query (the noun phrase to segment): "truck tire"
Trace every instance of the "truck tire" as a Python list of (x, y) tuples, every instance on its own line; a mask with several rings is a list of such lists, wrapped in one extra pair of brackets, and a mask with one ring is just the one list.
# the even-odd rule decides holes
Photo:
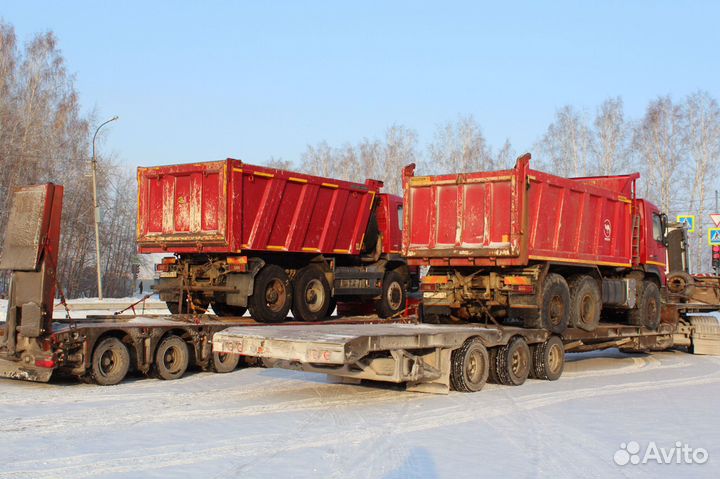
[(180, 314), (181, 310), (181, 307), (179, 302), (173, 302), (170, 301), (166, 302), (166, 303), (168, 311), (169, 309), (170, 314)]
[(480, 391), (487, 381), (490, 367), (488, 351), (479, 338), (470, 338), (459, 348), (452, 352), (450, 380), (454, 390), (461, 392), (473, 392)]
[(293, 294), (292, 285), (287, 274), (283, 269), (276, 265), (266, 265), (260, 271), (255, 278), (254, 287), (254, 292), (249, 299), (249, 309), (252, 317), (259, 322), (270, 323), (275, 323), (285, 321), (290, 310), (292, 301)]
[(182, 377), (189, 365), (189, 352), (187, 344), (183, 339), (175, 335), (170, 335), (161, 341), (156, 351), (155, 358), (155, 370), (159, 378), (166, 380), (173, 380)]
[(115, 337), (108, 337), (101, 341), (95, 348), (93, 352), (91, 366), (91, 372), (94, 382), (100, 385), (115, 385), (122, 381), (128, 373), (130, 364), (130, 357), (129, 352), (125, 344)]
[(526, 320), (525, 327), (545, 329), (556, 334), (561, 334), (567, 328), (569, 321), (570, 299), (570, 294), (568, 285), (566, 281), (561, 275), (554, 273), (549, 273), (545, 279), (542, 287), (540, 309), (539, 307), (538, 317)]
[(639, 302), (636, 307), (629, 311), (628, 317), (630, 324), (637, 326), (643, 326), (651, 330), (657, 330), (660, 323), (661, 316), (661, 298), (658, 286), (652, 281), (647, 280), (643, 282), (643, 288)]
[(246, 307), (230, 305), (215, 301), (212, 304), (212, 308), (215, 314), (220, 317), (241, 317), (246, 313), (247, 309)]
[(571, 278), (569, 282), (570, 300), (569, 323), (572, 327), (576, 327), (588, 331), (592, 331), (596, 329), (599, 324), (602, 304), (601, 292), (596, 280), (592, 277), (588, 275), (579, 275)]
[(331, 305), (331, 290), (324, 273), (317, 265), (309, 265), (300, 270), (294, 280), (293, 289), (294, 293), (292, 311), (295, 318), (305, 321), (319, 321), (327, 318), (331, 312), (329, 309)]
[(530, 350), (526, 341), (521, 336), (516, 336), (510, 340), (508, 344), (498, 349), (497, 353), (496, 362), (497, 371), (499, 382), (504, 385), (517, 386), (523, 384), (529, 375), (532, 358), (531, 357)]
[(382, 318), (389, 318), (399, 313), (404, 310), (406, 302), (406, 293), (405, 282), (402, 277), (396, 270), (385, 272), (383, 280), (381, 298), (375, 303), (377, 314)]
[[(186, 305), (186, 301), (184, 298), (179, 301), (175, 302), (167, 301), (166, 305), (171, 315), (172, 314), (194, 314), (192, 308), (189, 311)], [(199, 314), (204, 314), (206, 313), (210, 303), (209, 300), (202, 298), (193, 298), (193, 303)]]
[(212, 370), (217, 373), (227, 373), (232, 371), (236, 369), (239, 363), (240, 359), (240, 355), (236, 354), (213, 352), (212, 359)]
[(564, 357), (565, 353), (563, 343), (559, 336), (551, 336), (547, 341), (535, 345), (532, 349), (533, 362), (532, 375), (534, 378), (553, 381), (559, 379), (564, 369)]
[(489, 358), (489, 371), (488, 382), (495, 384), (501, 384), (498, 373), (497, 366), (497, 354), (501, 347), (493, 347), (488, 350)]

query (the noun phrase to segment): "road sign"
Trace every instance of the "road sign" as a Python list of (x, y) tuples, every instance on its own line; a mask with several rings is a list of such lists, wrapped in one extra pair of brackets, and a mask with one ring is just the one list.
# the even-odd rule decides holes
[(716, 227), (718, 228), (709, 228), (708, 231), (708, 241), (709, 245), (713, 246), (714, 245), (720, 245), (720, 227)]
[(691, 233), (695, 231), (695, 216), (693, 215), (678, 215), (677, 218), (677, 222), (684, 223), (685, 223), (688, 232)]
[(720, 226), (720, 214), (710, 214), (710, 216), (712, 220), (716, 227)]

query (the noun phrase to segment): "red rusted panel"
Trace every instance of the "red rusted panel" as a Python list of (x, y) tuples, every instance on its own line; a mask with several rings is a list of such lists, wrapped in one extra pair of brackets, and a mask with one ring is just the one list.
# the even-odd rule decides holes
[(244, 250), (342, 254), (358, 254), (362, 247), (361, 242), (366, 229), (373, 201), (383, 183), (370, 180), (363, 184), (340, 181), (247, 164), (229, 158), (227, 161), (143, 168), (139, 168), (138, 242), (141, 253), (158, 252), (176, 252), (180, 253), (211, 252), (226, 253)]
[(529, 169), (529, 155), (524, 155), (512, 170), (423, 177), (413, 177), (413, 168), (407, 168), (405, 174), (405, 207), (403, 251), (408, 258), (418, 258), (412, 263), (468, 265), (525, 265), (530, 260), (537, 260), (629, 266), (631, 262), (632, 204), (631, 197), (637, 174), (624, 176), (568, 179)]

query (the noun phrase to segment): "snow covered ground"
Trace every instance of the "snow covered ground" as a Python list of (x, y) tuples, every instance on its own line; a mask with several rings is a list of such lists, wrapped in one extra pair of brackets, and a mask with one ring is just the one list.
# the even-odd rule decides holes
[[(569, 355), (565, 374), (558, 382), (530, 381), (520, 387), (489, 386), (475, 394), (452, 393), (446, 396), (409, 393), (392, 387), (330, 384), (324, 376), (275, 369), (245, 368), (229, 374), (195, 373), (173, 382), (137, 378), (109, 388), (59, 380), (46, 385), (0, 379), (0, 478), (257, 477), (367, 478), (516, 476), (585, 477), (720, 477), (720, 358), (667, 352), (645, 355), (627, 355), (614, 351)], [(623, 442), (640, 444), (642, 454), (650, 441), (667, 450), (679, 443), (708, 450), (706, 464), (615, 464), (613, 458)]]

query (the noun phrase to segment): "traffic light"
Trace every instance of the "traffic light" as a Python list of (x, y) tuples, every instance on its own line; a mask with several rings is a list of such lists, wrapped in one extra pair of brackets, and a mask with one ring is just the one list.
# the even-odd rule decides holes
[(713, 245), (712, 248), (712, 266), (716, 273), (720, 273), (720, 245)]

